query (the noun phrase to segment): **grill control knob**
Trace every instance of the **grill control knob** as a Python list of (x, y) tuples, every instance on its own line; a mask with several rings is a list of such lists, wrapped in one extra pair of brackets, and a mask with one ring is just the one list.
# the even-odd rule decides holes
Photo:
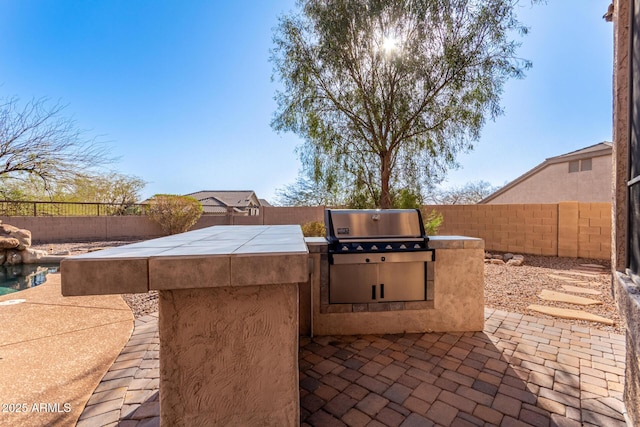
[(346, 245), (342, 247), (342, 251), (348, 251), (349, 249)]
[(403, 244), (401, 244), (399, 248), (400, 249), (406, 249), (406, 246)]
[(371, 250), (378, 250), (378, 247), (376, 245), (372, 245), (371, 248)]
[(358, 251), (363, 251), (363, 247), (360, 245), (358, 245), (356, 249)]
[(416, 243), (414, 246), (414, 248), (419, 249), (420, 247), (420, 245)]
[(385, 248), (385, 249), (389, 250), (393, 249), (391, 245), (387, 245)]

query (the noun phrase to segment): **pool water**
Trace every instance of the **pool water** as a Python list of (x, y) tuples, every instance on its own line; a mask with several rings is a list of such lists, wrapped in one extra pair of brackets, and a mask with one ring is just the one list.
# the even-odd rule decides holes
[(54, 273), (59, 271), (59, 264), (48, 264), (44, 265), (30, 264), (22, 264), (20, 265), (0, 265), (0, 295), (4, 295), (16, 292), (43, 284), (46, 280), (47, 273)]

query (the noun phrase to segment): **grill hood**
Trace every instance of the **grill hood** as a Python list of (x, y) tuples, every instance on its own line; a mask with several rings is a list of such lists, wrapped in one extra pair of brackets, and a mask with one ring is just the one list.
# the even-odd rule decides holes
[(383, 241), (387, 239), (405, 239), (426, 238), (422, 217), (419, 209), (356, 210), (352, 209), (326, 209), (325, 214), (325, 225), (328, 242), (376, 240)]

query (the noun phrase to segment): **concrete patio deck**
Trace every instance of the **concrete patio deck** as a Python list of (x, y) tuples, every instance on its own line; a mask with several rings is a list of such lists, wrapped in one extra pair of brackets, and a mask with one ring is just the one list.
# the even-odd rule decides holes
[(62, 297), (60, 289), (60, 274), (48, 274), (46, 283), (20, 292), (0, 296), (0, 383), (0, 426), (14, 427), (67, 426), (75, 424), (96, 387), (130, 338), (133, 327), (133, 316), (128, 306), (119, 295), (87, 297)]
[[(625, 337), (565, 323), (491, 309), (485, 309), (485, 331), (473, 333), (437, 333), (372, 336), (353, 336), (301, 338), (299, 355), (300, 373), (301, 425), (306, 426), (498, 426), (625, 426), (625, 409), (622, 401), (625, 355)], [(77, 426), (159, 426), (157, 314), (136, 319), (133, 336), (89, 400)]]

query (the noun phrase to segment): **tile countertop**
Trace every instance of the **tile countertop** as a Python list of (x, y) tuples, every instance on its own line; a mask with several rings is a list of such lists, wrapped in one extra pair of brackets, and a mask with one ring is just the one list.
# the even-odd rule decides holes
[(308, 276), (307, 258), (308, 252), (300, 226), (294, 225), (273, 226), (215, 226), (184, 233), (70, 257), (61, 262), (62, 295), (87, 295), (147, 292), (156, 289), (161, 290), (230, 286), (262, 285), (284, 283), (294, 283), (306, 281)]

